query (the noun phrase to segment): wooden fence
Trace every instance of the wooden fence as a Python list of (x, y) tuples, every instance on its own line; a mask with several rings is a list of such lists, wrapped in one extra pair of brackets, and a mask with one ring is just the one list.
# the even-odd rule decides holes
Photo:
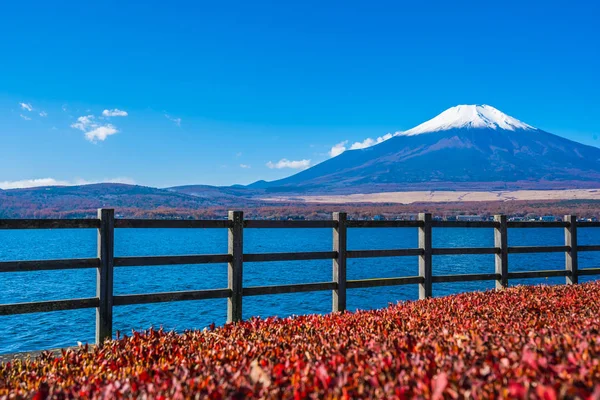
[[(431, 214), (421, 213), (417, 221), (362, 221), (348, 220), (345, 212), (334, 213), (332, 220), (301, 221), (245, 220), (241, 211), (230, 211), (228, 220), (161, 220), (115, 219), (113, 209), (99, 209), (97, 219), (37, 220), (0, 220), (0, 229), (53, 229), (76, 228), (97, 229), (97, 258), (0, 262), (0, 273), (93, 268), (97, 271), (96, 297), (89, 298), (9, 304), (0, 304), (0, 316), (29, 313), (88, 308), (96, 308), (96, 343), (112, 337), (113, 306), (221, 298), (228, 298), (227, 322), (239, 321), (242, 317), (243, 297), (261, 295), (319, 291), (332, 291), (332, 312), (346, 310), (347, 289), (414, 284), (419, 285), (419, 297), (423, 299), (432, 296), (432, 283), (494, 280), (498, 290), (507, 287), (509, 279), (549, 277), (565, 277), (567, 285), (577, 283), (579, 276), (600, 274), (600, 268), (578, 269), (578, 253), (584, 251), (600, 251), (600, 245), (584, 246), (577, 245), (577, 228), (600, 227), (600, 222), (577, 222), (576, 217), (568, 214), (561, 222), (508, 222), (505, 215), (496, 215), (493, 221), (478, 222), (464, 221), (433, 221)], [(218, 254), (136, 257), (114, 257), (114, 230), (128, 228), (201, 228), (228, 229), (228, 254)], [(113, 295), (113, 270), (119, 267), (189, 264), (203, 264), (207, 263), (228, 263), (228, 287), (216, 289), (125, 295)], [(317, 252), (269, 253), (247, 254), (243, 252), (243, 230), (262, 228), (329, 228), (333, 230), (333, 251)], [(243, 264), (249, 262), (332, 259), (332, 281), (313, 283), (243, 287)], [(347, 228), (381, 228), (418, 228), (418, 248), (379, 250), (347, 250)], [(347, 280), (346, 273), (347, 258), (419, 256), (419, 276)], [(432, 255), (472, 255), (477, 254), (495, 254), (495, 273), (433, 276), (432, 271)], [(494, 228), (495, 247), (457, 248), (432, 248), (432, 228)], [(508, 228), (564, 228), (565, 246), (508, 246)], [(522, 272), (509, 272), (508, 254), (544, 253), (560, 252), (565, 254), (565, 269)]]

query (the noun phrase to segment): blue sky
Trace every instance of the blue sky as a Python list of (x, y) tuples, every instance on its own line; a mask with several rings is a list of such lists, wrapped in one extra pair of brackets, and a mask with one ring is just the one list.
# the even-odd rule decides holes
[[(3, 3), (0, 15), (0, 156), (0, 187), (15, 187), (38, 178), (60, 183), (92, 182), (114, 180), (162, 187), (194, 183), (222, 185), (277, 179), (327, 159), (333, 145), (347, 140), (351, 143), (410, 128), (457, 104), (489, 104), (533, 126), (591, 145), (600, 146), (600, 76), (600, 29), (597, 22), (600, 9), (596, 2), (569, 2), (568, 6), (546, 2), (313, 2), (200, 2), (32, 1)], [(102, 116), (104, 109), (111, 115), (124, 111), (128, 116)]]

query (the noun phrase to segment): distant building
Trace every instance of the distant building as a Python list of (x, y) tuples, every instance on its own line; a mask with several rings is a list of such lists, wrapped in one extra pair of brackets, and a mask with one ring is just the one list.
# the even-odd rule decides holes
[(481, 216), (477, 215), (460, 215), (456, 216), (456, 218), (457, 221), (482, 221), (485, 219)]
[(544, 216), (540, 219), (544, 222), (555, 222), (556, 220), (557, 219), (553, 216)]
[(381, 221), (385, 220), (385, 217), (382, 215), (375, 215), (373, 218), (374, 221)]

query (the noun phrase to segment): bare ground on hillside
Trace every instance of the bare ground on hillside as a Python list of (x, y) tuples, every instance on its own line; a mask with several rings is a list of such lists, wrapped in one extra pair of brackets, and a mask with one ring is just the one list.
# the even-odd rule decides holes
[(527, 201), (550, 200), (600, 200), (600, 189), (570, 189), (568, 190), (528, 190), (506, 191), (416, 191), (342, 195), (313, 195), (277, 196), (260, 199), (266, 201), (301, 201), (309, 203), (327, 203), (334, 204), (357, 203), (389, 203), (408, 204), (422, 202), (444, 203), (448, 202), (507, 201), (518, 200)]

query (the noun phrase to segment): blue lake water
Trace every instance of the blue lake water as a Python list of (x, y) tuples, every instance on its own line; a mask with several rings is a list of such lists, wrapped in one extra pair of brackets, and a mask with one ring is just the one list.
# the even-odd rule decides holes
[[(75, 345), (77, 341), (90, 342), (94, 341), (95, 309), (78, 310), (10, 316), (0, 316), (0, 354)], [(227, 231), (223, 229), (117, 229), (115, 233), (115, 256), (136, 256), (227, 253)], [(152, 326), (179, 330), (204, 328), (212, 323), (223, 324), (226, 319), (226, 299), (206, 300), (114, 307), (114, 329), (123, 332), (146, 329)], [(115, 269), (114, 294), (131, 294), (227, 287), (227, 264), (222, 264), (197, 265), (128, 267)], [(0, 230), (0, 261), (96, 257), (96, 230)], [(88, 297), (95, 297), (96, 270), (0, 273), (0, 304)], [(330, 251), (332, 247), (332, 229), (245, 229), (244, 234), (244, 251), (250, 253), (273, 252)], [(332, 269), (330, 260), (285, 262), (244, 263), (244, 286), (331, 281)], [(246, 297), (243, 301), (243, 317), (260, 316), (285, 316), (310, 313), (326, 313), (331, 311), (331, 292), (320, 292)], [(349, 229), (348, 246), (349, 250), (370, 249), (417, 248), (417, 230), (413, 228), (383, 228), (379, 229)], [(418, 257), (348, 259), (348, 279), (409, 276), (418, 275)], [(418, 285), (404, 286), (349, 290), (347, 296), (348, 310), (379, 308), (398, 301), (418, 299)], [(466, 255), (462, 256), (433, 256), (433, 274), (494, 273), (494, 255)], [(489, 229), (433, 229), (433, 247), (493, 247), (493, 231)], [(509, 229), (509, 245), (564, 245), (564, 229)], [(509, 255), (509, 271), (521, 271), (564, 268), (564, 253)], [(433, 284), (433, 296), (441, 296), (459, 292), (492, 289), (494, 281)], [(584, 228), (578, 230), (580, 245), (600, 244), (600, 229)], [(580, 252), (580, 268), (600, 267), (600, 253)], [(510, 280), (509, 284), (563, 284), (564, 278)], [(579, 278), (582, 282), (594, 280), (594, 276)]]

